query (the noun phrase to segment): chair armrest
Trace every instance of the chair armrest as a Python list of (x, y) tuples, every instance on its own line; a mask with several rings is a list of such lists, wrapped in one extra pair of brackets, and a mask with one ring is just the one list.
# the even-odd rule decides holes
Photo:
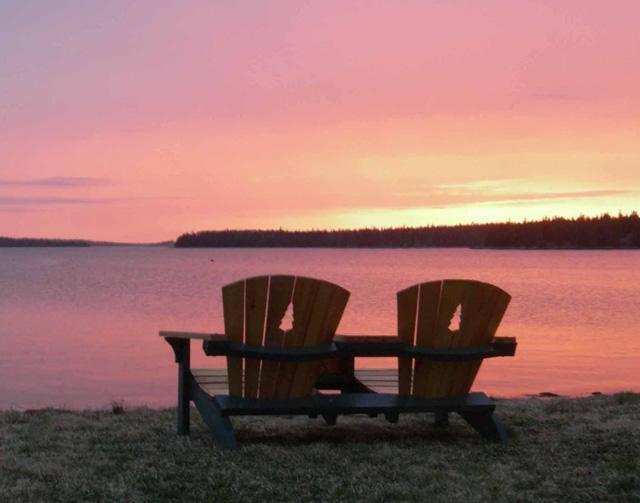
[(515, 356), (517, 345), (517, 341), (515, 337), (494, 337), (494, 338), (491, 344), (493, 348), (496, 352), (498, 356)]
[[(441, 360), (454, 359), (472, 359), (496, 356), (514, 356), (517, 345), (516, 339), (512, 337), (495, 337), (488, 346), (480, 348), (466, 348), (451, 350), (411, 349), (396, 336), (344, 335), (336, 335), (333, 340), (340, 356), (410, 356), (414, 354)], [(241, 356), (248, 351), (255, 358), (278, 359), (282, 356), (274, 353), (286, 353), (291, 351), (269, 348), (255, 348), (247, 346), (234, 344), (227, 338), (225, 334), (165, 331), (160, 331), (159, 335), (164, 338), (170, 344), (174, 350), (177, 362), (184, 360), (188, 361), (188, 350), (189, 342), (194, 339), (203, 341), (203, 349), (208, 356)], [(289, 356), (302, 356), (297, 349)], [(448, 357), (446, 353), (453, 353)]]
[(207, 340), (226, 339), (226, 336), (224, 334), (204, 333), (177, 331), (160, 331), (158, 335), (166, 339), (172, 338), (173, 339), (188, 339)]
[(406, 345), (397, 336), (383, 335), (378, 336), (364, 335), (335, 335), (334, 342), (340, 353), (346, 356), (393, 356), (398, 355), (404, 351)]
[[(340, 353), (346, 356), (408, 356), (412, 351), (408, 345), (403, 342), (396, 336), (387, 335), (383, 336), (363, 335), (335, 335), (334, 341)], [(485, 348), (469, 348), (461, 350), (454, 350), (453, 353), (457, 352), (464, 357), (465, 352), (477, 353), (480, 349), (487, 353), (487, 357), (494, 356), (514, 356), (516, 351), (517, 343), (516, 338), (512, 337), (495, 337)], [(448, 350), (436, 350), (434, 353), (442, 352), (446, 353)], [(431, 351), (425, 348), (424, 353), (428, 353)], [(466, 358), (471, 358), (467, 354)], [(417, 353), (422, 352), (419, 349)]]
[(190, 362), (190, 340), (215, 341), (226, 341), (227, 339), (224, 334), (214, 334), (190, 332), (164, 331), (160, 331), (159, 335), (164, 338), (167, 343), (171, 346), (174, 351), (175, 359), (176, 363), (184, 363), (188, 369)]
[(205, 341), (203, 344), (203, 351), (209, 356), (223, 356), (258, 359), (260, 360), (300, 362), (312, 360), (324, 360), (328, 358), (336, 357), (338, 353), (336, 345), (332, 343), (307, 347), (290, 347), (286, 348), (253, 346), (227, 341)]

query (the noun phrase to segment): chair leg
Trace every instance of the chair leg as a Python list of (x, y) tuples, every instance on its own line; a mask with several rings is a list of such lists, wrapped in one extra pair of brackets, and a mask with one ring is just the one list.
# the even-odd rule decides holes
[(222, 447), (228, 449), (236, 449), (237, 445), (235, 435), (232, 424), (228, 417), (222, 415), (218, 407), (211, 398), (204, 396), (195, 396), (194, 401), (195, 405), (211, 432), (217, 443)]
[(190, 371), (182, 372), (182, 367), (179, 376), (178, 394), (177, 415), (177, 433), (180, 435), (189, 435), (190, 431), (190, 396), (189, 389), (191, 385), (190, 382)]
[(326, 424), (331, 426), (336, 425), (337, 419), (337, 414), (331, 413), (323, 413), (322, 416), (325, 420)]
[(185, 339), (167, 338), (166, 340), (174, 350), (175, 360), (178, 364), (178, 390), (177, 413), (177, 433), (180, 435), (189, 435), (190, 429), (190, 392), (193, 378), (190, 369), (190, 341)]
[(508, 444), (508, 438), (505, 427), (501, 421), (491, 412), (459, 412), (460, 416), (479, 433), (486, 439), (504, 444)]

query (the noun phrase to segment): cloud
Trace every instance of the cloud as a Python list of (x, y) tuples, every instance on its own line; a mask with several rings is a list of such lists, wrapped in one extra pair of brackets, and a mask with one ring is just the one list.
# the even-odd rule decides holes
[(24, 213), (30, 211), (30, 208), (24, 207), (4, 207), (0, 206), (0, 213)]
[(536, 92), (528, 94), (528, 100), (533, 101), (551, 101), (555, 102), (578, 101), (584, 97), (578, 93), (565, 92), (551, 91), (543, 91), (541, 92)]
[(76, 198), (43, 197), (22, 197), (0, 196), (0, 206), (7, 206), (11, 207), (20, 206), (37, 206), (60, 205), (71, 205), (94, 204), (98, 204), (106, 202), (110, 202), (110, 200), (98, 199)]
[(156, 197), (152, 196), (142, 197), (100, 198), (81, 198), (59, 197), (28, 197), (0, 196), (0, 211), (22, 211), (25, 209), (52, 206), (70, 206), (93, 205), (99, 205), (136, 202), (155, 201), (169, 201), (190, 199), (185, 197)]
[(0, 179), (0, 186), (25, 187), (63, 188), (87, 187), (106, 186), (114, 183), (112, 179), (92, 177), (49, 177), (47, 178), (40, 178), (23, 180), (9, 179)]
[(510, 184), (526, 182), (527, 180), (523, 177), (512, 177), (510, 178), (500, 178), (485, 180), (475, 180), (461, 183), (445, 184), (441, 184), (430, 187), (434, 189), (453, 190), (459, 189), (466, 190), (500, 190)]
[(538, 202), (552, 200), (562, 200), (585, 199), (637, 194), (638, 190), (620, 189), (569, 191), (547, 192), (529, 192), (509, 191), (498, 185), (488, 182), (476, 184), (445, 185), (428, 188), (423, 190), (397, 192), (393, 194), (398, 198), (396, 207), (406, 207), (419, 206), (425, 208), (443, 208), (473, 205), (499, 205), (522, 204), (529, 202)]
[(515, 96), (514, 100), (511, 104), (511, 108), (515, 108), (531, 104), (538, 105), (543, 105), (545, 104), (562, 106), (594, 99), (596, 95), (592, 92), (575, 88), (561, 89), (541, 89), (519, 94)]
[(575, 191), (561, 192), (539, 193), (509, 194), (502, 198), (491, 199), (484, 201), (480, 201), (479, 204), (498, 204), (502, 205), (515, 204), (520, 204), (528, 202), (532, 202), (550, 200), (562, 200), (585, 199), (615, 196), (630, 195), (637, 191), (629, 190), (593, 190), (591, 191)]

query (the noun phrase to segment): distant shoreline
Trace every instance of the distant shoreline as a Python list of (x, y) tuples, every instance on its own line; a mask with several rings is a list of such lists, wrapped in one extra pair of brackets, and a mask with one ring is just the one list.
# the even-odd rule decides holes
[(598, 217), (582, 217), (575, 219), (558, 218), (516, 223), (511, 222), (444, 226), (293, 231), (280, 229), (274, 230), (214, 230), (184, 233), (175, 240), (176, 248), (339, 248), (452, 248), (527, 250), (546, 249), (575, 250), (602, 249), (640, 249), (640, 218), (636, 211), (628, 215), (620, 214), (615, 217), (605, 214)]
[(596, 217), (581, 217), (574, 219), (558, 218), (516, 223), (512, 222), (442, 226), (293, 231), (280, 229), (274, 230), (213, 230), (184, 233), (175, 240), (156, 243), (125, 243), (76, 239), (32, 238), (18, 238), (0, 237), (0, 247), (85, 247), (108, 246), (172, 246), (176, 248), (275, 248), (398, 249), (456, 248), (492, 250), (633, 250), (640, 249), (640, 217), (635, 211), (627, 215), (621, 214), (613, 216), (606, 214)]
[(173, 246), (172, 241), (157, 243), (127, 243), (73, 239), (37, 238), (18, 238), (0, 237), (0, 248), (75, 248), (100, 247), (108, 247), (155, 246)]
[(176, 246), (173, 248), (184, 249), (342, 249), (365, 250), (402, 250), (447, 249), (485, 250), (494, 251), (617, 251), (630, 250), (628, 251), (640, 250), (640, 246), (636, 247), (591, 247), (593, 248), (585, 247), (549, 247), (545, 248), (535, 247), (492, 247), (470, 246), (323, 246), (319, 245), (301, 246), (270, 246), (266, 245), (262, 246), (226, 246), (222, 245), (216, 246), (190, 246), (186, 247)]
[(545, 248), (535, 247), (482, 247), (460, 246), (202, 246), (176, 247), (170, 244), (113, 243), (115, 244), (98, 244), (76, 245), (70, 244), (4, 245), (0, 244), (0, 249), (35, 248), (128, 248), (136, 247), (153, 248), (163, 247), (181, 249), (252, 249), (256, 250), (273, 249), (295, 249), (302, 250), (306, 249), (349, 250), (398, 250), (459, 249), (489, 251), (610, 251), (639, 251), (640, 247), (589, 247), (549, 247)]

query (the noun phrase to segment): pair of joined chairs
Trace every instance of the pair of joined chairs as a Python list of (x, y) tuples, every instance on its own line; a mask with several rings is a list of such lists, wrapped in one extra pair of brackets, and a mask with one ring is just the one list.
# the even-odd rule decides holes
[[(223, 447), (234, 448), (236, 444), (230, 415), (322, 415), (329, 424), (334, 424), (338, 415), (362, 413), (372, 416), (383, 413), (390, 422), (396, 422), (400, 413), (435, 412), (437, 425), (446, 425), (448, 412), (456, 412), (486, 438), (503, 442), (507, 440), (504, 428), (494, 414), (495, 404), (483, 393), (469, 393), (483, 358), (514, 355), (515, 339), (493, 339), (511, 297), (498, 287), (482, 282), (466, 280), (442, 280), (418, 284), (397, 293), (398, 335), (390, 337), (334, 337), (350, 294), (343, 287), (321, 280), (297, 276), (275, 275), (250, 278), (222, 287), (225, 334), (198, 334), (179, 332), (159, 332), (173, 347), (179, 367), (178, 433), (189, 434), (190, 400), (194, 403), (216, 439)], [(227, 356), (227, 369), (190, 369), (190, 339), (203, 339), (205, 353), (211, 356)], [(353, 369), (355, 356), (398, 356), (397, 373), (366, 371), (360, 374)], [(388, 392), (378, 394), (374, 390), (382, 378)], [(323, 394), (324, 389), (339, 390), (341, 394)], [(283, 323), (286, 314), (292, 314), (291, 324)]]

